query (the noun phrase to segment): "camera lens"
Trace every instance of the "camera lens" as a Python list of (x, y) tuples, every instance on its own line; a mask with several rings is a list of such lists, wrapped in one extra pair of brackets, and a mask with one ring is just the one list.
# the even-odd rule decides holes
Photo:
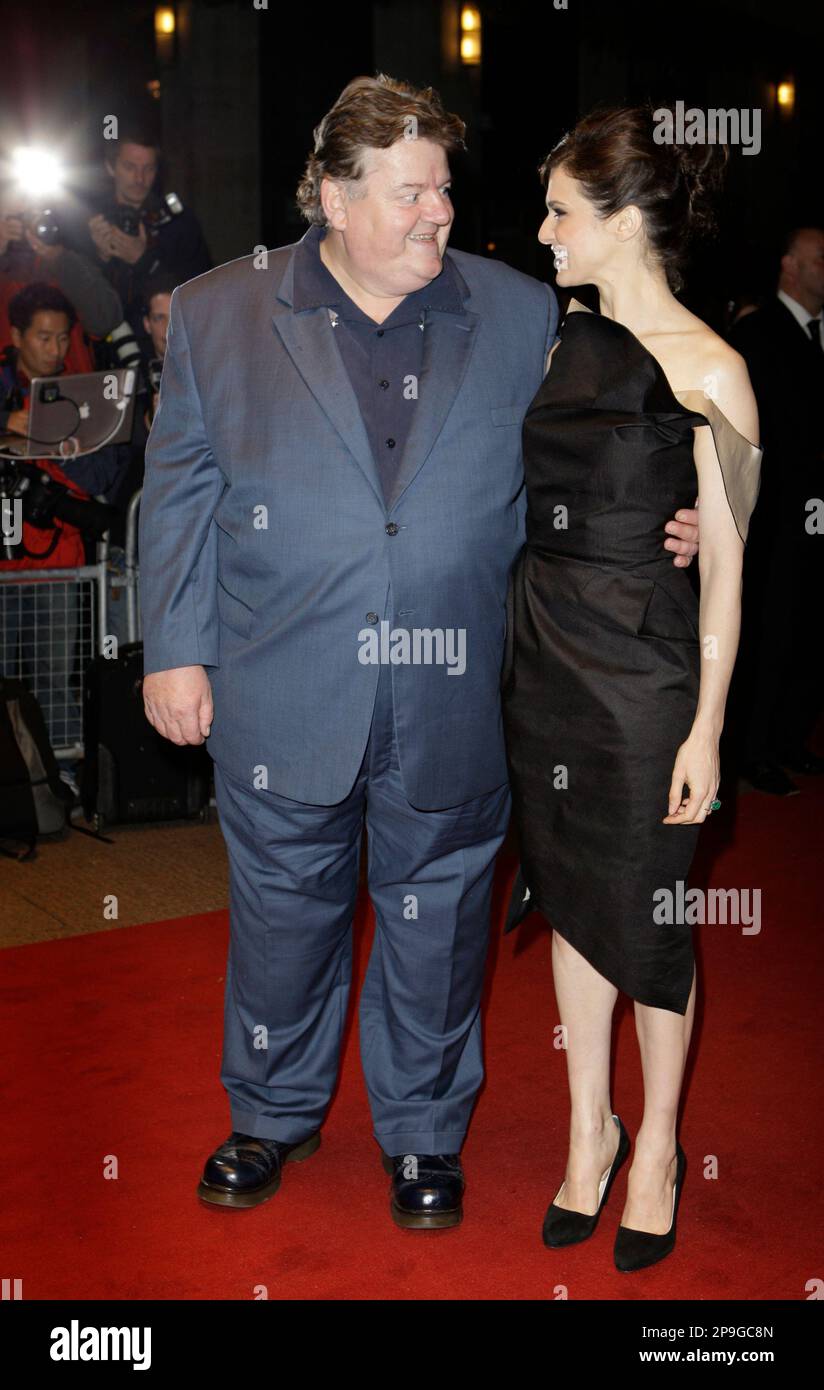
[(57, 245), (60, 239), (60, 229), (56, 213), (50, 209), (44, 209), (33, 214), (28, 224), (33, 233), (47, 245)]
[(119, 228), (124, 234), (134, 236), (139, 235), (140, 217), (139, 213), (132, 209), (127, 207), (119, 207), (115, 215), (115, 221)]

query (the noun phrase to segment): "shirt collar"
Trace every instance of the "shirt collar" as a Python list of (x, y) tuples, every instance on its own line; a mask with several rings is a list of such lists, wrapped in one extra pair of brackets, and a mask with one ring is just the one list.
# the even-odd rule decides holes
[(816, 318), (821, 319), (821, 314), (816, 316), (811, 314), (797, 301), (790, 296), (783, 290), (777, 290), (778, 298), (793, 315), (808, 337), (810, 336), (807, 325), (811, 319)]
[[(354, 303), (320, 258), (319, 246), (325, 235), (326, 228), (313, 225), (297, 245), (294, 261), (293, 309), (297, 311), (324, 306), (335, 306), (343, 319), (351, 319), (376, 327), (375, 322)], [(403, 323), (419, 320), (424, 310), (430, 308), (451, 312), (463, 313), (463, 299), (451, 259), (448, 254), (444, 256), (442, 271), (428, 284), (406, 296), (381, 326), (398, 326)]]

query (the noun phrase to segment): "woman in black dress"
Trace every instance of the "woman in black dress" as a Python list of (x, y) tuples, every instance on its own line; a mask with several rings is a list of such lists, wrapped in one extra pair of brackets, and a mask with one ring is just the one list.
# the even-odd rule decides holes
[[(545, 1216), (545, 1244), (574, 1244), (590, 1235), (630, 1142), (609, 1096), (611, 1016), (619, 988), (634, 999), (646, 1099), (614, 1254), (618, 1269), (637, 1269), (663, 1258), (674, 1246), (676, 1208), (686, 1166), (675, 1123), (696, 998), (692, 927), (667, 913), (690, 869), (700, 825), (713, 808), (719, 781), (719, 738), (738, 641), (743, 547), (761, 473), (757, 411), (744, 360), (675, 298), (688, 235), (709, 222), (708, 199), (727, 160), (725, 147), (657, 144), (652, 107), (595, 112), (563, 139), (542, 166), (548, 210), (538, 238), (554, 252), (559, 288), (592, 283), (600, 294), (600, 314), (571, 300), (541, 386), (524, 421), (523, 446), (527, 496), (527, 540), (512, 574), (502, 698), (521, 864), (506, 929), (537, 908), (553, 926), (553, 975), (566, 1043), (571, 1104), (570, 1145), (565, 1180)], [(692, 503), (698, 486), (700, 604), (687, 574), (663, 548), (666, 520)]]

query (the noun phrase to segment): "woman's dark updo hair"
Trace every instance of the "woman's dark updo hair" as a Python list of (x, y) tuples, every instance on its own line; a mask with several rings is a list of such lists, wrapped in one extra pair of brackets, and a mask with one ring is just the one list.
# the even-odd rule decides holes
[(728, 146), (717, 144), (680, 145), (656, 142), (653, 131), (663, 123), (654, 114), (675, 106), (597, 107), (558, 142), (540, 166), (539, 173), (545, 188), (551, 171), (560, 167), (582, 184), (583, 192), (603, 219), (632, 203), (643, 213), (646, 236), (652, 254), (662, 265), (673, 293), (683, 286), (682, 272), (693, 238), (713, 234), (717, 229), (713, 205), (720, 190), (729, 154)]

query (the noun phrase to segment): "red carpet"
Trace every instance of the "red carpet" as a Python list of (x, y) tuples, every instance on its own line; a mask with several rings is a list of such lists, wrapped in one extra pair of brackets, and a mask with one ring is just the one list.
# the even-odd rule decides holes
[[(550, 980), (550, 936), (538, 916), (505, 940), (494, 930), (485, 1004), (487, 1077), (463, 1153), (468, 1185), (463, 1226), (441, 1233), (403, 1232), (393, 1225), (359, 1065), (352, 1009), (340, 1083), (317, 1155), (286, 1169), (282, 1188), (271, 1201), (249, 1212), (210, 1211), (197, 1202), (195, 1188), (205, 1156), (229, 1133), (228, 1104), (218, 1081), (228, 917), (222, 913), (117, 930), (5, 951), (2, 956), (4, 1172), (1, 1230), (3, 1277), (21, 1278), (23, 1299), (253, 1299), (264, 1284), (270, 1299), (806, 1299), (808, 1281), (824, 1276), (821, 1235), (822, 912), (820, 898), (824, 779), (801, 779), (804, 794), (782, 803), (755, 793), (738, 800), (734, 827), (720, 819), (703, 837), (714, 886), (762, 889), (762, 931), (749, 937), (730, 924), (698, 927), (699, 999), (679, 1134), (689, 1161), (674, 1254), (650, 1271), (620, 1275), (612, 1265), (612, 1245), (627, 1185), (623, 1169), (594, 1238), (568, 1251), (547, 1251), (539, 1239), (543, 1215), (564, 1174), (568, 1117), (564, 1053), (552, 1046), (557, 1014)], [(641, 1116), (641, 1076), (631, 1005), (618, 998), (613, 1103), (633, 1137)], [(358, 918), (358, 969), (364, 971), (372, 928), (371, 909), (362, 897)], [(498, 921), (515, 862), (504, 855), (495, 894)], [(115, 1159), (117, 1179), (103, 1176)]]

